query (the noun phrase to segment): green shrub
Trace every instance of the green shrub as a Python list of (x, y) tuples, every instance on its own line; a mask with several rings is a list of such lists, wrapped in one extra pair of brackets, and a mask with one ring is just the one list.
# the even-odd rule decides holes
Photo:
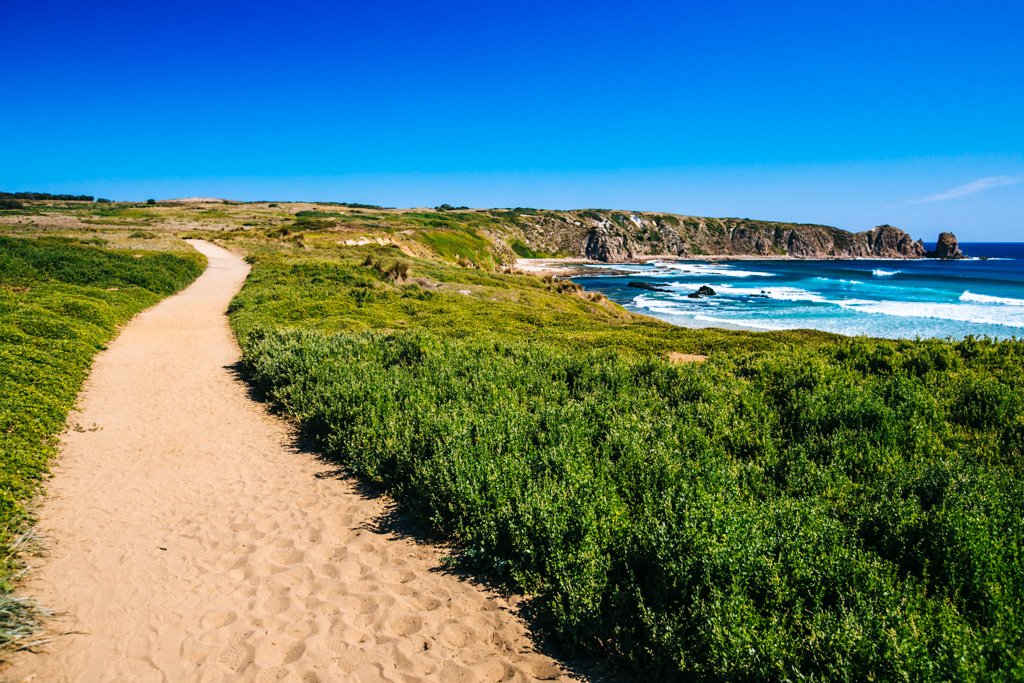
[[(638, 675), (675, 680), (1016, 680), (1024, 671), (1024, 575), (1017, 559), (1023, 546), (1024, 342), (851, 340), (810, 332), (759, 334), (678, 328), (616, 312), (532, 277), (504, 276), (405, 257), (395, 249), (369, 249), (347, 259), (261, 255), (230, 312), (252, 379), (333, 458), (387, 488), (407, 510), (456, 540), (462, 565), (533, 596), (540, 627), (571, 648), (608, 654), (636, 668)], [(710, 354), (708, 363), (674, 366), (656, 358), (667, 351)], [(399, 285), (384, 274), (398, 260), (412, 262), (417, 281)]]
[(550, 258), (554, 256), (551, 253), (534, 250), (521, 240), (515, 239), (510, 242), (510, 245), (513, 251), (521, 258)]
[(985, 371), (972, 370), (957, 344), (905, 345), (859, 341), (781, 356), (740, 356), (682, 368), (657, 361), (628, 362), (612, 352), (575, 353), (535, 343), (456, 342), (425, 334), (334, 334), (253, 330), (244, 340), (245, 363), (271, 399), (297, 418), (330, 455), (390, 489), (404, 505), (459, 541), (463, 562), (535, 595), (545, 625), (565, 643), (610, 652), (672, 679), (986, 680), (1024, 670), (1021, 628), (1024, 587), (1016, 555), (1024, 542), (1024, 501), (1020, 460), (994, 460), (992, 449), (1008, 446), (999, 424), (961, 424), (957, 396), (940, 391), (951, 379), (943, 372), (877, 374), (869, 369), (871, 356), (886, 348), (900, 368), (917, 368), (938, 350), (967, 377), (984, 375), (992, 384), (985, 395), (1008, 411), (1018, 402), (1024, 343), (991, 344), (984, 350)]

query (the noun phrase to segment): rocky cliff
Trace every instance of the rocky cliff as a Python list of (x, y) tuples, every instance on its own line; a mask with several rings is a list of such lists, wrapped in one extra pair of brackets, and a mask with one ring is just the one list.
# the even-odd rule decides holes
[(920, 258), (925, 256), (925, 247), (900, 229), (886, 225), (856, 233), (821, 225), (782, 223), (734, 218), (708, 218), (659, 213), (585, 210), (581, 211), (535, 211), (515, 217), (527, 243), (536, 250), (608, 262), (633, 260), (654, 256), (692, 257), (706, 255), (724, 255), (787, 256), (805, 258)]

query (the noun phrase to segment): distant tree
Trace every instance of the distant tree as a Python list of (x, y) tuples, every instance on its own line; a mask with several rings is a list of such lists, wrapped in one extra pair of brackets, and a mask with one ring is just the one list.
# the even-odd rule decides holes
[(0, 198), (5, 199), (32, 200), (53, 200), (76, 201), (86, 201), (91, 202), (95, 199), (91, 196), (85, 195), (55, 194), (32, 192), (0, 192)]
[(24, 205), (20, 201), (12, 199), (0, 199), (0, 210), (22, 209)]
[(112, 203), (113, 202), (109, 199), (105, 198), (96, 198), (95, 202), (97, 203), (106, 204)]
[(147, 199), (146, 202), (147, 205), (154, 205), (156, 204), (156, 200), (154, 199)]
[(364, 209), (383, 209), (388, 208), (379, 205), (360, 203), (343, 203), (338, 204), (349, 208)]

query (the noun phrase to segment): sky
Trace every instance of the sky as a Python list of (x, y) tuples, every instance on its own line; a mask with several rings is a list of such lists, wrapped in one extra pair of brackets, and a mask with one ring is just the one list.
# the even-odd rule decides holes
[(1015, 2), (731, 2), (534, 2), (160, 2), (65, 2), (0, 0), (0, 190), (86, 193), (122, 200), (206, 195), (245, 200), (331, 200), (402, 206), (466, 205), (481, 207), (611, 208), (822, 223), (854, 230), (889, 222), (929, 240), (940, 230), (954, 230), (963, 241), (1024, 241), (1024, 6)]

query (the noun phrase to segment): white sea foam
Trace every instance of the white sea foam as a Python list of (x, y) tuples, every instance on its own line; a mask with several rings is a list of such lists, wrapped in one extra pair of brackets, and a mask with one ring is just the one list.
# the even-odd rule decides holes
[(650, 264), (664, 270), (668, 274), (679, 275), (679, 274), (696, 276), (741, 278), (754, 277), (774, 277), (775, 273), (756, 271), (742, 270), (727, 264), (688, 263), (665, 261), (652, 261)]
[[(787, 328), (787, 323), (780, 319), (776, 319), (767, 324), (763, 321), (753, 322), (745, 318), (735, 319), (711, 316), (700, 312), (708, 310), (703, 306), (698, 308), (656, 298), (646, 295), (639, 295), (631, 301), (637, 308), (653, 314), (694, 321), (702, 326), (713, 326), (738, 327), (753, 329), (772, 330), (783, 329)], [(701, 303), (718, 304), (702, 298)], [(695, 302), (687, 298), (687, 302)]]
[(729, 327), (739, 327), (763, 330), (774, 330), (787, 329), (792, 327), (781, 321), (778, 321), (774, 324), (766, 324), (762, 321), (755, 322), (748, 319), (729, 319), (699, 314), (691, 316), (694, 321), (714, 325), (721, 325)]
[(891, 277), (898, 274), (902, 272), (898, 270), (892, 271), (881, 269), (874, 269), (871, 274), (875, 277)]
[[(749, 296), (788, 302), (832, 305), (849, 313), (902, 318), (1002, 326), (1018, 329), (1024, 328), (1024, 299), (992, 296), (963, 291), (958, 301), (947, 300), (935, 302), (829, 298), (815, 291), (790, 286), (768, 287), (747, 287), (723, 283), (711, 284), (719, 295), (715, 297), (691, 299), (687, 296), (699, 287), (701, 283), (687, 282), (672, 282), (667, 285), (668, 290), (652, 294), (639, 295), (633, 301), (635, 306), (652, 314), (688, 318), (702, 323), (774, 329), (800, 326), (806, 323), (805, 314), (794, 310), (795, 316), (787, 315), (784, 310), (774, 309), (771, 320), (760, 319), (750, 320), (756, 314), (756, 305), (742, 303)], [(707, 315), (716, 309), (738, 314), (749, 306), (749, 314), (725, 318)]]
[(818, 276), (813, 278), (815, 281), (828, 282), (836, 282), (844, 284), (862, 285), (865, 283), (859, 280), (845, 279), (837, 279), (826, 277)]
[(670, 300), (656, 298), (645, 294), (640, 294), (632, 300), (633, 306), (656, 313), (660, 313), (666, 315), (678, 315), (685, 312), (678, 304), (674, 303)]
[(640, 266), (633, 264), (605, 264), (589, 263), (584, 265), (585, 268), (599, 270), (607, 270), (630, 273), (638, 273), (645, 272), (647, 269), (642, 266)]
[[(709, 285), (722, 297), (752, 297), (773, 299), (785, 301), (803, 301), (823, 303), (832, 303), (828, 299), (815, 292), (800, 288), (787, 286), (769, 287), (745, 287), (722, 283)], [(674, 282), (667, 285), (672, 291), (667, 293), (674, 299), (680, 301), (711, 302), (712, 298), (689, 299), (688, 294), (693, 292), (700, 287), (701, 283), (684, 283)]]
[(1024, 299), (1020, 299), (1005, 297), (992, 296), (980, 294), (976, 294), (969, 291), (964, 291), (959, 298), (960, 301), (969, 302), (993, 304), (1008, 306), (1024, 306)]
[(919, 318), (983, 324), (1000, 325), (1024, 329), (1024, 311), (1008, 310), (1006, 306), (999, 305), (972, 303), (940, 303), (881, 301), (849, 301), (837, 303), (842, 307), (856, 312), (907, 318)]

